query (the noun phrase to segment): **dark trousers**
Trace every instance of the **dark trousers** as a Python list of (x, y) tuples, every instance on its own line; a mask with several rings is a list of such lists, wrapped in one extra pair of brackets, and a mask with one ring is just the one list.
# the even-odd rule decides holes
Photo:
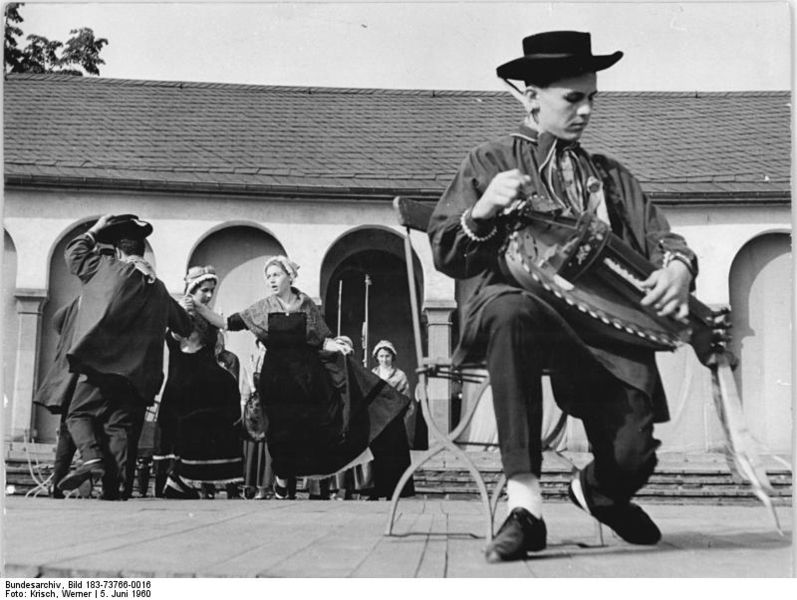
[(481, 333), (487, 337), (487, 367), (491, 382), (503, 468), (507, 477), (528, 473), (540, 476), (542, 460), (541, 435), (543, 410), (541, 378), (545, 367), (557, 371), (557, 375), (577, 379), (578, 400), (555, 398), (561, 408), (570, 414), (578, 401), (578, 415), (583, 421), (594, 459), (585, 469), (585, 479), (592, 501), (598, 505), (627, 502), (647, 481), (656, 466), (655, 450), (661, 442), (653, 438), (653, 414), (651, 402), (647, 395), (615, 378), (592, 357), (588, 350), (563, 329), (561, 318), (545, 303), (521, 294), (506, 294), (495, 299), (484, 308)]
[(67, 475), (70, 469), (73, 458), (77, 448), (69, 432), (66, 420), (66, 414), (62, 414), (60, 421), (59, 427), (53, 467), (53, 481), (56, 485), (61, 479)]
[(66, 419), (69, 431), (84, 461), (100, 458), (104, 460), (103, 495), (107, 498), (116, 498), (128, 489), (132, 482), (128, 483), (131, 471), (128, 465), (129, 460), (135, 461), (135, 456), (130, 455), (131, 447), (137, 447), (136, 433), (140, 434), (140, 427), (146, 409), (130, 387), (121, 382), (94, 380), (81, 373), (76, 386)]
[[(139, 443), (144, 423), (146, 411), (145, 407), (136, 406), (131, 415), (132, 421), (132, 425), (128, 435), (128, 448), (125, 475), (123, 479), (122, 492), (123, 497), (127, 499), (131, 497), (137, 468)], [(146, 495), (146, 490), (142, 490), (142, 495)]]

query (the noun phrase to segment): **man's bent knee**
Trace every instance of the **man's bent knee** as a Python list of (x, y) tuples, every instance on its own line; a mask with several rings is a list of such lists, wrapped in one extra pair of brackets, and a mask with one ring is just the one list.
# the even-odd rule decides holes
[(525, 295), (518, 293), (511, 293), (500, 296), (489, 303), (484, 310), (484, 317), (485, 321), (493, 331), (501, 329), (512, 329), (525, 326), (534, 326), (540, 324), (544, 318), (544, 312), (536, 301)]

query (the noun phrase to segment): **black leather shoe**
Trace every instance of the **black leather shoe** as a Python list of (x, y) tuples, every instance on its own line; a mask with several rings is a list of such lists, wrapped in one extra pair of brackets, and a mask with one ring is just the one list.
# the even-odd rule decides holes
[(519, 507), (512, 510), (494, 538), (486, 548), (485, 555), (487, 562), (494, 563), (506, 561), (519, 560), (525, 558), (527, 552), (541, 551), (546, 547), (547, 529), (543, 520), (532, 515), (528, 510)]
[(277, 499), (296, 499), (296, 479), (290, 476), (287, 480), (287, 486), (282, 486), (275, 480), (273, 485), (274, 497)]
[(279, 500), (286, 499), (295, 499), (295, 493), (293, 494), (290, 493), (290, 488), (288, 487), (282, 486), (275, 482), (274, 481), (273, 487), (274, 497)]
[(72, 472), (67, 475), (57, 483), (57, 488), (63, 491), (69, 491), (80, 487), (86, 480), (104, 475), (103, 458), (96, 458), (84, 462)]
[(287, 487), (282, 486), (275, 482), (273, 486), (274, 497), (279, 500), (287, 499), (288, 493)]
[(577, 506), (611, 529), (621, 538), (627, 542), (640, 545), (656, 545), (661, 539), (661, 531), (641, 507), (631, 502), (602, 507), (593, 506), (584, 492), (584, 486), (580, 474), (569, 483), (568, 492), (571, 501)]

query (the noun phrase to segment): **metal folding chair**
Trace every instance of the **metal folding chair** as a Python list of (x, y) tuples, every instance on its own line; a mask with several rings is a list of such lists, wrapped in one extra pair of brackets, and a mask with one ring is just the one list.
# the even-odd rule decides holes
[[(433, 443), (415, 462), (406, 469), (395, 488), (391, 500), (390, 513), (385, 535), (393, 535), (393, 529), (400, 493), (413, 474), (431, 459), (442, 452), (449, 451), (465, 464), (478, 489), (484, 517), (485, 536), (488, 541), (492, 539), (495, 513), (497, 505), (506, 482), (505, 475), (501, 475), (491, 497), (488, 493), (484, 478), (463, 449), (456, 445), (456, 441), (470, 423), (478, 406), (478, 402), (471, 402), (458, 424), (451, 432), (444, 431), (434, 422), (429, 404), (427, 385), (430, 378), (442, 378), (455, 381), (489, 384), (484, 364), (469, 364), (454, 368), (448, 359), (432, 358), (425, 356), (422, 347), (420, 316), (413, 264), (413, 250), (410, 231), (426, 232), (433, 211), (432, 207), (401, 197), (395, 197), (394, 206), (399, 223), (406, 228), (404, 243), (416, 358), (418, 366), (417, 371), (419, 379), (418, 393), (422, 414), (426, 420)], [(562, 413), (555, 425), (542, 441), (545, 450), (559, 437), (566, 424), (567, 415)]]

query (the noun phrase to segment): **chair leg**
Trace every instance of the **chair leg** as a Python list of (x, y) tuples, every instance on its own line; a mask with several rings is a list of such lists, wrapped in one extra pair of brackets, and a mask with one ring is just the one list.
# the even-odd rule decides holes
[(444, 443), (448, 450), (465, 461), (467, 467), (478, 488), (482, 504), (482, 511), (486, 520), (485, 527), (485, 538), (488, 543), (493, 539), (493, 517), (490, 505), (490, 500), (483, 477), (469, 457), (458, 447), (450, 440), (446, 440)]
[(406, 468), (399, 481), (395, 487), (391, 499), (388, 523), (385, 532), (386, 537), (392, 535), (396, 512), (401, 492), (406, 484), (414, 473), (429, 460), (444, 450), (444, 446), (438, 442), (428, 449), (421, 457), (419, 461)]
[(488, 542), (492, 540), (493, 532), (493, 516), (490, 506), (490, 502), (485, 483), (481, 474), (467, 455), (449, 440), (439, 442), (422, 455), (421, 459), (406, 469), (395, 488), (391, 500), (389, 517), (385, 532), (385, 536), (392, 536), (396, 513), (401, 491), (413, 473), (434, 456), (445, 450), (449, 451), (464, 461), (478, 488), (482, 505), (482, 511), (485, 516), (485, 537)]
[(604, 543), (602, 524), (596, 519), (594, 520), (595, 534), (595, 547), (601, 547), (605, 546), (605, 541)]
[(492, 495), (490, 505), (490, 509), (491, 519), (494, 524), (497, 507), (499, 501), (503, 491), (507, 483), (507, 479), (504, 473), (502, 472), (497, 482)]
[(421, 409), (426, 420), (431, 434), (438, 441), (422, 456), (420, 461), (406, 469), (394, 490), (391, 500), (390, 514), (385, 535), (392, 535), (394, 521), (401, 490), (412, 474), (431, 458), (444, 450), (448, 450), (463, 461), (476, 484), (479, 491), (485, 522), (485, 536), (488, 542), (492, 540), (493, 530), (493, 515), (490, 505), (490, 500), (483, 477), (466, 453), (453, 442), (455, 438), (462, 429), (458, 428), (447, 435), (438, 428), (431, 416), (428, 404), (428, 398), (424, 395), (420, 401)]

